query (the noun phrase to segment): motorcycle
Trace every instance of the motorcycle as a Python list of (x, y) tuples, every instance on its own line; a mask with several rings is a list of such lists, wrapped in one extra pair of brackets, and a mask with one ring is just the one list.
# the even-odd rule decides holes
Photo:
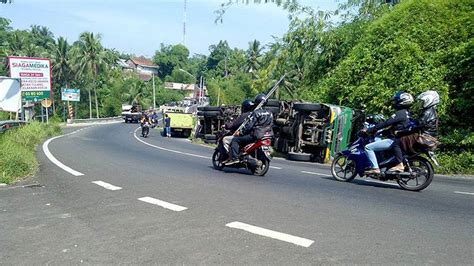
[(141, 126), (142, 130), (142, 137), (147, 138), (149, 133), (150, 127), (150, 126), (149, 122), (144, 122), (144, 124), (143, 122)]
[[(397, 164), (395, 156), (388, 151), (376, 152), (377, 160), (379, 162), (380, 174), (371, 174), (367, 177), (384, 181), (389, 180), (395, 180), (403, 189), (411, 191), (420, 191), (429, 186), (433, 179), (434, 171), (432, 161), (435, 165), (439, 166), (433, 151), (425, 150), (417, 150), (417, 154), (408, 155), (404, 155), (403, 164), (405, 168), (403, 172), (399, 172), (389, 171), (389, 169)], [(348, 182), (352, 181), (358, 174), (362, 178), (366, 169), (371, 167), (370, 162), (365, 152), (365, 146), (375, 140), (375, 137), (364, 134), (359, 134), (357, 140), (351, 144), (347, 150), (342, 151), (335, 156), (331, 166), (331, 173), (334, 178), (339, 181)]]
[(268, 171), (270, 167), (270, 161), (272, 160), (271, 153), (271, 136), (265, 136), (261, 139), (256, 140), (256, 142), (248, 144), (241, 148), (240, 152), (238, 156), (239, 162), (231, 165), (226, 165), (223, 163), (228, 157), (227, 151), (225, 149), (223, 143), (223, 138), (231, 133), (228, 131), (224, 131), (219, 134), (218, 139), (218, 145), (215, 150), (212, 156), (212, 163), (214, 168), (221, 171), (224, 167), (239, 168), (245, 168), (251, 171), (254, 175), (259, 176), (264, 176)]

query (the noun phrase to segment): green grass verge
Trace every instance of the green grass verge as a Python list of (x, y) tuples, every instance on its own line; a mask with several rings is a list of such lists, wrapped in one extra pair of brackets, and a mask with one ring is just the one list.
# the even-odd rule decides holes
[(474, 153), (467, 151), (458, 153), (456, 152), (444, 152), (437, 154), (437, 156), (440, 166), (434, 169), (437, 174), (463, 174), (474, 175)]
[(0, 183), (10, 184), (23, 178), (34, 174), (38, 168), (38, 163), (35, 154), (36, 146), (48, 137), (60, 134), (61, 130), (58, 124), (46, 124), (37, 122), (33, 122), (21, 128), (9, 130), (2, 134), (0, 134)]

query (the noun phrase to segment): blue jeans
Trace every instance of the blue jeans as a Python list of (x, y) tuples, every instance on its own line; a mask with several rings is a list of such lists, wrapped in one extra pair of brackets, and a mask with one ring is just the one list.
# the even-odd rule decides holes
[(379, 168), (377, 160), (375, 153), (377, 151), (382, 151), (390, 149), (393, 142), (393, 140), (389, 139), (382, 139), (384, 140), (379, 140), (369, 144), (365, 146), (365, 151), (369, 160), (371, 163), (373, 168)]
[(166, 129), (165, 130), (166, 136), (171, 136), (171, 130), (169, 126), (164, 128)]

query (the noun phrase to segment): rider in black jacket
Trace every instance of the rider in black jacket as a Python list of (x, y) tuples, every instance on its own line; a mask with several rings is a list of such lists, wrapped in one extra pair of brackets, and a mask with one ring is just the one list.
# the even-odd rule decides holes
[(239, 116), (235, 119), (225, 124), (224, 127), (225, 129), (230, 131), (233, 135), (227, 136), (226, 135), (223, 139), (223, 146), (225, 150), (226, 153), (229, 153), (230, 149), (229, 149), (233, 138), (235, 137), (233, 134), (240, 126), (251, 113), (253, 110), (255, 106), (254, 102), (250, 100), (246, 100), (242, 102), (241, 109), (241, 115)]
[[(244, 126), (241, 131), (242, 132), (237, 131), (233, 134), (236, 136), (232, 139), (231, 146), (231, 157), (230, 161), (226, 162), (227, 165), (233, 164), (239, 162), (237, 157), (241, 146), (251, 143), (261, 138), (266, 135), (273, 135), (273, 129), (272, 131), (273, 121), (273, 117), (272, 113), (262, 108), (260, 108), (255, 110), (250, 114), (248, 122)], [(256, 97), (254, 102), (256, 106), (261, 102), (266, 100), (264, 94), (261, 94)]]

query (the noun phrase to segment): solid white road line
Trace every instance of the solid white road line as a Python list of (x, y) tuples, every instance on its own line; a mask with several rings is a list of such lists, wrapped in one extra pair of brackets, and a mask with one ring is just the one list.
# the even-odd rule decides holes
[(253, 233), (259, 235), (264, 236), (283, 241), (294, 244), (299, 246), (308, 247), (312, 245), (314, 241), (307, 239), (283, 233), (278, 232), (271, 230), (255, 226), (239, 222), (233, 222), (226, 224), (227, 227), (239, 229)]
[(65, 171), (75, 176), (80, 176), (84, 175), (84, 174), (73, 169), (65, 165), (55, 158), (50, 151), (48, 147), (49, 143), (53, 140), (64, 136), (71, 135), (76, 133), (76, 131), (70, 133), (69, 134), (58, 136), (51, 138), (44, 142), (42, 147), (45, 154), (50, 161)]
[(140, 128), (139, 126), (134, 132), (134, 136), (136, 139), (144, 144), (154, 148), (158, 149), (175, 153), (185, 155), (201, 158), (206, 159), (213, 159), (210, 157), (204, 156), (195, 154), (178, 151), (165, 148), (148, 143), (142, 140), (138, 137), (137, 137), (136, 133)]
[(474, 195), (474, 193), (469, 192), (455, 191), (454, 192), (454, 193), (459, 194), (470, 195)]
[(399, 185), (395, 183), (386, 182), (382, 181), (373, 180), (365, 179), (361, 179), (364, 180), (366, 182), (380, 184), (388, 185), (392, 186), (399, 187)]
[(301, 171), (301, 173), (309, 174), (313, 175), (326, 176), (330, 176), (330, 174), (325, 174), (312, 172), (306, 171)]
[(271, 169), (276, 169), (280, 170), (283, 168), (280, 167), (270, 166)]
[(163, 201), (150, 197), (141, 197), (143, 198), (138, 198), (138, 200), (152, 204), (160, 206), (164, 208), (179, 212), (180, 211), (186, 210), (188, 208), (181, 206), (177, 205)]
[(101, 181), (92, 181), (92, 183), (96, 184), (100, 186), (101, 186), (106, 189), (111, 190), (113, 191), (122, 189), (121, 187), (115, 186), (111, 184)]

